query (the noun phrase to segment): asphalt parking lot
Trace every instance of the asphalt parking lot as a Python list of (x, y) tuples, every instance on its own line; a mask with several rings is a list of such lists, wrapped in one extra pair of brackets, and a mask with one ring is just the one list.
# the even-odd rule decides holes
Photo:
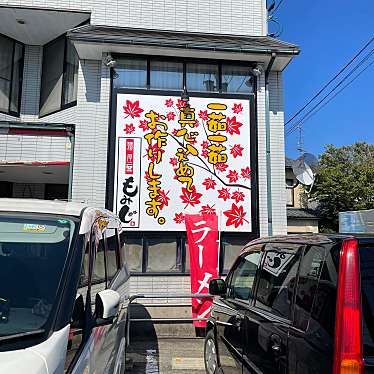
[(128, 374), (194, 374), (200, 374), (205, 373), (203, 355), (204, 338), (172, 338), (162, 337), (162, 338), (138, 341), (133, 341), (130, 346), (127, 353), (127, 359), (130, 361), (127, 367)]

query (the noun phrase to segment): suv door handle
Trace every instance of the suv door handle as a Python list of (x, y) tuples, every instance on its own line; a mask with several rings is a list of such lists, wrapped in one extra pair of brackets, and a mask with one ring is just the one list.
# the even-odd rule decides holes
[(281, 339), (278, 335), (274, 334), (270, 337), (271, 350), (272, 349), (274, 353), (280, 353), (281, 351)]

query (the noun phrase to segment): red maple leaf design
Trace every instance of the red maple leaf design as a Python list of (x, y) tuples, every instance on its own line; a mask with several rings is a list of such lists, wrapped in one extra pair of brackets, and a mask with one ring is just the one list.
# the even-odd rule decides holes
[(140, 117), (140, 112), (141, 114), (144, 110), (139, 107), (139, 101), (131, 102), (130, 100), (126, 100), (126, 104), (123, 108), (125, 114), (125, 118), (128, 118), (129, 116), (132, 118)]
[(204, 149), (208, 148), (209, 144), (209, 142), (208, 141), (204, 141), (201, 143), (201, 147)]
[(145, 171), (145, 173), (144, 177), (147, 182), (151, 181), (151, 179), (149, 175), (148, 171)]
[(144, 131), (142, 132), (144, 132), (148, 130), (148, 121), (146, 120), (141, 120), (139, 121), (140, 123), (138, 127)]
[(241, 103), (238, 104), (234, 103), (232, 110), (235, 114), (239, 114), (240, 113), (243, 111), (243, 107)]
[(248, 221), (244, 218), (246, 214), (246, 212), (244, 212), (243, 206), (239, 206), (239, 207), (233, 203), (231, 209), (226, 211), (224, 211), (224, 215), (228, 218), (226, 222), (226, 226), (230, 226), (234, 225), (236, 229), (237, 228), (242, 225), (243, 225), (244, 221), (248, 223)]
[(215, 165), (215, 169), (219, 172), (225, 172), (228, 167), (228, 165), (224, 163), (218, 163)]
[(244, 179), (250, 179), (251, 177), (251, 169), (248, 167), (244, 168), (242, 168), (241, 171), (241, 175), (243, 178)]
[(238, 172), (234, 170), (230, 170), (227, 176), (227, 179), (228, 177), (230, 183), (234, 183), (238, 181), (239, 177), (239, 176)]
[(215, 214), (216, 212), (215, 207), (214, 209), (214, 205), (212, 206), (206, 205), (201, 207), (203, 208), (200, 210), (200, 214)]
[(169, 99), (166, 99), (165, 104), (165, 106), (169, 108), (173, 106), (173, 101), (170, 97)]
[(204, 110), (200, 110), (199, 114), (198, 115), (200, 119), (201, 117), (201, 120), (206, 121), (209, 119), (208, 115), (208, 111), (206, 110), (202, 111)]
[(125, 127), (125, 129), (124, 130), (127, 135), (132, 134), (135, 132), (135, 128), (133, 124), (131, 122), (130, 124), (126, 124)]
[(218, 190), (219, 196), (218, 194), (218, 198), (220, 198), (224, 200), (225, 201), (229, 199), (230, 197), (230, 192), (228, 188), (223, 188), (220, 190)]
[(159, 196), (155, 199), (159, 202), (161, 202), (160, 209), (161, 210), (166, 206), (168, 206), (168, 201), (171, 199), (168, 196), (168, 195), (170, 191), (166, 192), (165, 191), (161, 189), (159, 192)]
[(206, 190), (213, 189), (215, 189), (216, 183), (217, 182), (213, 179), (209, 177), (209, 178), (204, 179), (204, 182), (201, 184), (204, 185), (206, 188)]
[(177, 129), (173, 129), (172, 134), (172, 135), (176, 136), (178, 131)]
[(203, 149), (201, 152), (201, 156), (205, 158), (209, 157), (208, 156), (208, 152), (209, 153), (207, 149)]
[(180, 195), (182, 202), (186, 204), (185, 208), (187, 208), (190, 204), (192, 207), (194, 206), (201, 203), (199, 199), (202, 197), (202, 194), (197, 192), (195, 186), (192, 186), (192, 190), (191, 192), (187, 190), (187, 188), (182, 187), (182, 195)]
[(233, 133), (240, 135), (240, 128), (243, 124), (239, 122), (236, 120), (236, 116), (231, 117), (233, 118), (227, 117), (226, 121), (227, 125), (227, 132), (231, 135), (235, 134)]
[(171, 157), (169, 163), (173, 166), (177, 166), (178, 162), (178, 161), (176, 157), (172, 158)]
[(231, 196), (231, 199), (235, 200), (236, 203), (239, 203), (240, 201), (244, 201), (244, 197), (245, 197), (244, 193), (238, 190), (236, 191), (234, 191)]
[(162, 154), (165, 153), (165, 150), (162, 149), (157, 146), (157, 143), (153, 144), (155, 145), (150, 145), (147, 149), (147, 153), (146, 155), (150, 161), (155, 162), (157, 161), (158, 153), (161, 152), (161, 160), (162, 158)]
[(182, 212), (180, 213), (176, 213), (174, 218), (172, 219), (178, 224), (180, 224), (184, 222), (185, 218), (184, 214)]
[(174, 120), (175, 118), (175, 114), (174, 112), (171, 112), (167, 113), (166, 117), (168, 121)]
[(235, 158), (239, 156), (240, 156), (244, 155), (242, 153), (244, 149), (240, 144), (234, 144), (236, 145), (232, 146), (230, 152), (233, 156)]
[(184, 108), (186, 106), (186, 102), (180, 99), (179, 98), (176, 105), (179, 110), (182, 108)]
[(198, 128), (200, 124), (199, 125), (199, 121), (197, 118), (194, 123), (194, 128)]

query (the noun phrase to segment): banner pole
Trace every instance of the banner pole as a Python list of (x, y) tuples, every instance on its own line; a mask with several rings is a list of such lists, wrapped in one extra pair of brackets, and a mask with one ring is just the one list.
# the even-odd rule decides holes
[(220, 275), (219, 272), (220, 255), (221, 251), (221, 212), (222, 211), (218, 210), (218, 258), (217, 269), (217, 273), (218, 277)]

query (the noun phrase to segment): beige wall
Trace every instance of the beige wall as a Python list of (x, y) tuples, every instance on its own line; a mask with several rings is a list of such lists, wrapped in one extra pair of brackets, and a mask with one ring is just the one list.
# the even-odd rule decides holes
[[(288, 207), (301, 208), (308, 208), (308, 199), (303, 186), (299, 183), (293, 190), (294, 201), (294, 205), (293, 206), (289, 205), (287, 205)], [(287, 168), (286, 171), (286, 179), (291, 179), (294, 181), (294, 185), (296, 185), (297, 181), (292, 171), (292, 170)], [(289, 193), (289, 189), (287, 187), (287, 193)]]
[(287, 228), (288, 233), (318, 233), (318, 220), (314, 219), (288, 219)]

